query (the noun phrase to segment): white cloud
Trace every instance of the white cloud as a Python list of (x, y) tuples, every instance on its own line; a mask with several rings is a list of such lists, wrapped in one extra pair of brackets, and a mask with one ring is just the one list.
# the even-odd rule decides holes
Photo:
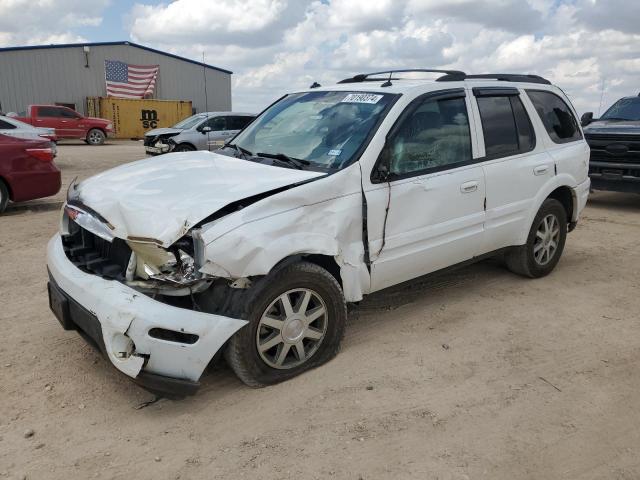
[(98, 27), (102, 21), (101, 13), (109, 4), (109, 0), (1, 0), (0, 5), (0, 46), (79, 42), (87, 40), (72, 31), (77, 28), (89, 26)]
[[(146, 4), (141, 0), (126, 12), (126, 27), (133, 41), (200, 60), (204, 51), (206, 62), (235, 71), (233, 82), (234, 108), (258, 111), (282, 94), (308, 85), (314, 81), (329, 84), (356, 73), (394, 67), (455, 68), (475, 73), (484, 73), (493, 71), (535, 73), (548, 77), (568, 92), (579, 110), (597, 110), (603, 82), (606, 88), (605, 103), (610, 103), (618, 97), (638, 93), (637, 73), (640, 68), (640, 2), (628, 0), (225, 0), (167, 0), (159, 4)], [(80, 27), (100, 27), (104, 8), (122, 9), (123, 2), (102, 0), (0, 0), (0, 45), (35, 43), (60, 43), (84, 40), (77, 32)]]

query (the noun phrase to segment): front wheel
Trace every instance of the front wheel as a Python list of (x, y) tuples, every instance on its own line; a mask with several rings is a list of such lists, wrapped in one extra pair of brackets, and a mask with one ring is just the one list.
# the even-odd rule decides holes
[(346, 304), (340, 285), (328, 271), (312, 263), (300, 262), (281, 269), (265, 282), (265, 287), (254, 293), (249, 302), (249, 323), (231, 338), (225, 354), (228, 363), (239, 378), (246, 384), (253, 387), (259, 387), (281, 382), (326, 362), (337, 354), (344, 331), (347, 315)]
[(534, 219), (525, 245), (514, 247), (506, 253), (505, 260), (508, 268), (515, 273), (532, 278), (537, 278), (547, 275), (554, 269), (562, 254), (566, 240), (567, 230), (567, 220), (565, 208), (558, 200), (548, 198), (543, 203)]
[(194, 147), (188, 144), (178, 144), (178, 145), (174, 147), (173, 152), (186, 152), (195, 151)]
[(87, 133), (86, 142), (90, 145), (96, 146), (104, 144), (106, 136), (101, 130), (97, 129), (92, 129)]

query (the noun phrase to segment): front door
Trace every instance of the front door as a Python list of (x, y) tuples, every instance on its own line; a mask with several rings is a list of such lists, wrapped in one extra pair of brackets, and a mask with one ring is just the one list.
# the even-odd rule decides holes
[(226, 140), (226, 119), (222, 116), (217, 116), (207, 119), (199, 128), (201, 129), (205, 127), (209, 127), (204, 133), (206, 143), (202, 146), (198, 146), (198, 149), (211, 150), (215, 150), (223, 146)]
[(472, 137), (465, 91), (460, 89), (424, 95), (410, 104), (390, 133), (376, 170), (385, 165), (382, 176), (374, 174), (373, 185), (365, 191), (368, 213), (369, 253), (372, 265), (372, 292), (470, 259), (480, 253), (483, 236), (485, 182), (483, 168), (474, 164), (472, 149)]

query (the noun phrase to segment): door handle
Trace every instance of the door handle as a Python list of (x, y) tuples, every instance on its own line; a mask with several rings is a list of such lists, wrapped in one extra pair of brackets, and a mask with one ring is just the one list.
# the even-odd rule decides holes
[(471, 181), (469, 182), (463, 183), (460, 187), (460, 191), (463, 193), (471, 193), (477, 191), (479, 183), (478, 181)]
[(547, 165), (540, 165), (536, 167), (533, 170), (534, 175), (538, 176), (546, 174), (549, 168), (549, 166)]

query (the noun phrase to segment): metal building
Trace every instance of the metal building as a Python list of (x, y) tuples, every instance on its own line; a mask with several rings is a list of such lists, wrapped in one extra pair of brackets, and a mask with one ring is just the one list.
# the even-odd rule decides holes
[[(105, 72), (105, 60), (116, 60), (135, 65), (160, 65), (153, 98), (168, 100), (191, 100), (195, 112), (231, 110), (231, 71), (184, 58), (130, 42), (115, 42), (89, 43), (0, 48), (0, 112), (23, 112), (28, 104), (59, 104), (68, 106), (87, 115), (86, 97), (106, 97)], [(206, 81), (206, 99), (205, 94), (205, 77)]]

